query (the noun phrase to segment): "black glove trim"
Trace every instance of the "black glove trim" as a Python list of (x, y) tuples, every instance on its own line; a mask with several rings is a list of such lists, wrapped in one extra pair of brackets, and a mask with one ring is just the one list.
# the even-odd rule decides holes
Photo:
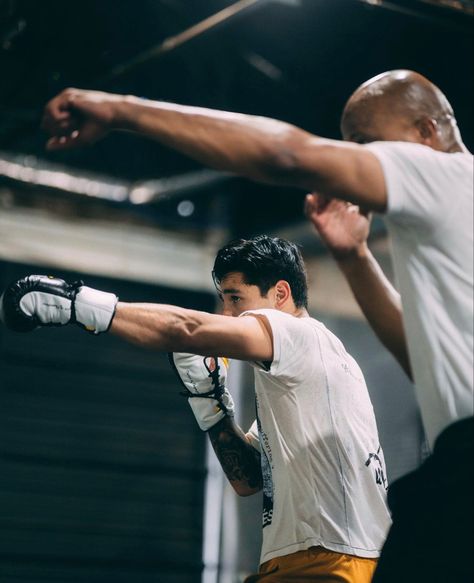
[(69, 321), (69, 323), (75, 323), (79, 325), (81, 324), (77, 322), (76, 317), (75, 301), (77, 294), (79, 290), (84, 284), (83, 280), (79, 280), (70, 284), (71, 294), (72, 294), (71, 303), (71, 313)]

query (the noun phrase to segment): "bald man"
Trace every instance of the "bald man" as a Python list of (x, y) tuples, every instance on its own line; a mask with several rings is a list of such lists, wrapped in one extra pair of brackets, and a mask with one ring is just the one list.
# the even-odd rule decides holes
[[(372, 288), (365, 301), (376, 315), (377, 331), (414, 379), (427, 437), (436, 451), (421, 479), (410, 477), (393, 503), (395, 527), (376, 576), (378, 582), (423, 581), (463, 581), (472, 568), (457, 555), (470, 555), (472, 503), (472, 467), (464, 461), (472, 446), (473, 389), (472, 384), (473, 313), (472, 236), (472, 158), (463, 144), (451, 106), (440, 90), (424, 77), (411, 71), (390, 71), (368, 81), (351, 96), (345, 109), (342, 126), (345, 142), (318, 137), (286, 123), (272, 119), (144, 100), (135, 97), (69, 89), (48, 102), (42, 125), (50, 133), (49, 150), (62, 150), (93, 143), (112, 130), (126, 130), (140, 133), (212, 167), (271, 184), (286, 185), (316, 192), (325, 199), (338, 198), (385, 215), (393, 243), (395, 268), (402, 299), (387, 284), (372, 262), (362, 266), (369, 272)], [(325, 208), (320, 199), (308, 199), (310, 216)], [(402, 304), (405, 315), (406, 339), (402, 318)], [(424, 497), (423, 487), (430, 490)]]

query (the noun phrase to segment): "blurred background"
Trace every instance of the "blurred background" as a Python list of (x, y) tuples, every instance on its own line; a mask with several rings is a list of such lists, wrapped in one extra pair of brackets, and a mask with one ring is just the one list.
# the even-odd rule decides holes
[[(467, 147), (473, 147), (473, 2), (465, 0), (80, 0), (0, 0), (0, 286), (32, 272), (86, 280), (88, 285), (117, 293), (123, 300), (172, 303), (213, 312), (216, 302), (210, 274), (216, 250), (229, 239), (263, 233), (283, 236), (300, 244), (307, 263), (311, 290), (310, 311), (340, 337), (364, 371), (375, 408), (390, 481), (416, 467), (427, 452), (410, 383), (367, 326), (331, 258), (302, 216), (303, 192), (267, 187), (209, 170), (150, 141), (128, 134), (114, 134), (92, 147), (72, 152), (47, 153), (39, 122), (45, 102), (66, 86), (93, 88), (188, 104), (276, 117), (323, 136), (339, 138), (339, 117), (346, 99), (361, 82), (388, 69), (416, 69), (440, 86), (452, 103)], [(257, 568), (261, 535), (260, 496), (238, 500), (225, 484), (220, 469), (182, 396), (164, 355), (141, 351), (107, 335), (94, 338), (73, 327), (19, 335), (0, 329), (0, 582), (237, 583)], [(232, 362), (230, 383), (238, 405), (238, 419), (246, 430), (254, 418), (252, 375), (244, 364)], [(391, 278), (389, 247), (382, 222), (374, 219), (371, 248)]]

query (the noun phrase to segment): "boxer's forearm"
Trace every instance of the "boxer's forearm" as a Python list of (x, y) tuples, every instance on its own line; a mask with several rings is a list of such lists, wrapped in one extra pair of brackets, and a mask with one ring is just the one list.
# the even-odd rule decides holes
[(207, 356), (214, 355), (243, 360), (273, 360), (273, 347), (272, 340), (258, 319), (253, 317), (233, 318), (229, 316), (217, 315), (195, 310), (191, 310), (172, 305), (127, 303), (119, 302), (110, 328), (111, 332), (127, 341), (149, 349), (164, 352), (183, 352)]
[(337, 260), (339, 266), (350, 286), (357, 302), (372, 328), (381, 341), (397, 360), (410, 378), (412, 377), (403, 322), (403, 315), (400, 296), (388, 280), (365, 243), (360, 246), (358, 252), (344, 259)]
[(231, 485), (240, 496), (248, 496), (256, 493), (262, 489), (262, 478), (260, 454), (250, 443), (243, 432), (231, 418), (226, 417), (208, 431), (209, 437), (217, 457)]
[[(177, 306), (161, 304), (151, 304), (127, 303), (119, 302), (116, 311), (110, 330), (114, 334), (131, 343), (157, 351), (168, 352), (187, 352), (195, 354), (201, 354), (205, 348), (202, 330), (206, 325), (206, 321), (213, 316), (204, 312), (185, 309)], [(215, 353), (211, 345), (210, 355)]]
[(117, 306), (115, 315), (110, 328), (110, 332), (131, 343), (154, 350), (170, 352), (179, 351), (185, 351), (183, 345), (183, 331), (182, 320), (173, 305), (170, 310), (166, 305), (143, 304), (135, 303), (131, 304), (119, 302)]

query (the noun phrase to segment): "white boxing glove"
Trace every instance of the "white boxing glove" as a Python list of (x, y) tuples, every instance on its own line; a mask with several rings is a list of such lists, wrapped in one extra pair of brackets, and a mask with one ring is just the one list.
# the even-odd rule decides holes
[(31, 275), (14, 282), (8, 286), (0, 298), (0, 320), (10, 329), (20, 332), (28, 332), (43, 326), (62, 326), (71, 323), (76, 323), (91, 333), (96, 334), (107, 331), (111, 324), (118, 300), (117, 296), (84, 286), (79, 282), (69, 283), (61, 279), (43, 275)]
[(185, 389), (183, 395), (188, 397), (188, 401), (202, 431), (207, 431), (225, 417), (234, 417), (234, 405), (232, 397), (225, 386), (228, 363), (227, 359), (220, 357), (207, 357), (185, 353), (169, 353), (169, 359), (178, 377)]

